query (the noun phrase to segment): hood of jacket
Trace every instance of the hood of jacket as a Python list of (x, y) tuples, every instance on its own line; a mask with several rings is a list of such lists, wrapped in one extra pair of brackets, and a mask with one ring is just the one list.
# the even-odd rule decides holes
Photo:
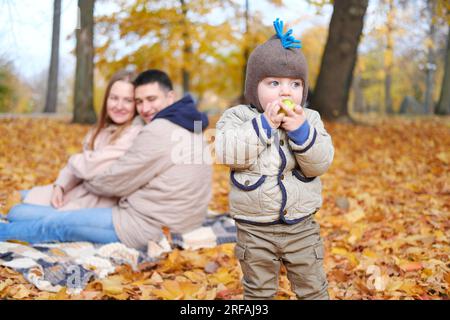
[(170, 121), (192, 132), (195, 132), (195, 123), (198, 122), (197, 127), (199, 129), (201, 124), (201, 131), (205, 130), (209, 123), (208, 118), (206, 114), (197, 110), (196, 104), (191, 95), (187, 94), (181, 99), (177, 101), (171, 105), (162, 110), (155, 116), (153, 120), (158, 119), (165, 119)]

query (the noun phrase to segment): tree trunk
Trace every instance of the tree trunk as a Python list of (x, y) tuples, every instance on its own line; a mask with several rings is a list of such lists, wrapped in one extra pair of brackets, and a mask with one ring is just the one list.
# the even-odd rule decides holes
[(74, 113), (73, 122), (78, 123), (87, 123), (91, 124), (96, 122), (96, 116), (93, 105), (94, 51), (93, 38), (94, 16), (94, 0), (78, 0), (79, 11), (80, 15), (80, 29), (76, 30), (76, 69), (74, 95)]
[(242, 74), (241, 93), (239, 97), (239, 103), (244, 104), (245, 104), (245, 82), (247, 65), (249, 54), (249, 46), (248, 42), (249, 38), (249, 0), (245, 0), (245, 10), (244, 14), (245, 22), (244, 41), (243, 46), (243, 61), (244, 61), (242, 69)]
[(428, 9), (430, 16), (429, 42), (428, 49), (428, 55), (426, 67), (426, 85), (424, 101), (425, 114), (431, 114), (434, 112), (433, 107), (433, 98), (434, 82), (434, 78), (436, 67), (436, 59), (434, 50), (436, 29), (433, 20), (435, 13), (435, 0), (428, 0)]
[(182, 11), (184, 29), (182, 34), (183, 40), (183, 59), (182, 76), (182, 80), (183, 94), (187, 94), (190, 90), (190, 73), (187, 69), (188, 64), (191, 63), (192, 47), (188, 30), (187, 8), (185, 0), (180, 0)]
[(53, 23), (52, 35), (51, 54), (49, 73), (48, 77), (47, 86), (46, 101), (44, 111), (46, 113), (55, 113), (57, 108), (58, 84), (59, 55), (60, 31), (61, 5), (61, 0), (54, 0)]
[(368, 0), (335, 0), (333, 14), (330, 22), (328, 38), (322, 59), (320, 71), (317, 82), (312, 101), (312, 107), (321, 112), (322, 117), (328, 120), (349, 120), (347, 105), (352, 81), (352, 76), (357, 57), (357, 49), (363, 29), (364, 19), (368, 4)]
[(445, 55), (445, 66), (444, 73), (440, 95), (440, 98), (436, 108), (436, 114), (443, 115), (450, 114), (450, 24), (448, 28), (447, 45), (447, 49)]
[(394, 9), (393, 0), (388, 0), (388, 10), (386, 40), (386, 48), (384, 57), (385, 79), (385, 109), (386, 113), (391, 114), (393, 113), (392, 98), (391, 90), (392, 88), (392, 78), (393, 56), (393, 36), (392, 38), (394, 19)]

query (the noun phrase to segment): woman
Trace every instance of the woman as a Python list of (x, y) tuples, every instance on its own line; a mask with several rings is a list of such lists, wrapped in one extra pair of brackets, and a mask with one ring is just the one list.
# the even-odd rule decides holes
[[(131, 146), (134, 139), (139, 133), (142, 127), (142, 122), (137, 115), (134, 100), (133, 74), (126, 71), (120, 71), (113, 76), (107, 86), (100, 117), (95, 128), (88, 133), (83, 142), (83, 151), (70, 157), (67, 165), (61, 170), (55, 184), (36, 187), (28, 191), (21, 192), (24, 198), (23, 203), (12, 208), (7, 217), (10, 223), (2, 225), (0, 229), (0, 241), (11, 238), (30, 242), (57, 241), (70, 241), (113, 242), (118, 241), (113, 229), (109, 228), (112, 223), (109, 212), (118, 199), (98, 196), (87, 191), (83, 185), (83, 180), (87, 180), (102, 172), (117, 159)], [(35, 239), (23, 237), (29, 227), (37, 227), (40, 219), (52, 219), (54, 228), (49, 228), (47, 239)], [(76, 212), (81, 217), (73, 216), (71, 210), (86, 209)], [(68, 231), (66, 225), (71, 225), (73, 230)]]

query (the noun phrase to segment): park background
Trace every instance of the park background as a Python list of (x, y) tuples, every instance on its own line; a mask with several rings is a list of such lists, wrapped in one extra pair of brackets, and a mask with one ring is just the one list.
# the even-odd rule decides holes
[[(317, 214), (326, 248), (325, 263), (332, 299), (448, 299), (450, 282), (449, 248), (450, 168), (450, 64), (449, 44), (450, 4), (444, 0), (324, 0), (270, 1), (200, 0), (157, 1), (127, 0), (54, 0), (0, 0), (0, 211), (5, 214), (18, 200), (17, 190), (53, 182), (70, 155), (81, 150), (81, 140), (96, 118), (108, 77), (121, 68), (140, 70), (159, 68), (167, 71), (174, 81), (177, 94), (191, 93), (210, 117), (211, 128), (225, 109), (242, 101), (246, 61), (251, 50), (273, 34), (272, 22), (279, 16), (302, 42), (302, 49), (308, 61), (310, 80), (309, 107), (319, 111), (332, 138), (336, 151), (334, 161), (329, 171), (322, 177), (324, 206)], [(176, 250), (153, 269), (136, 273), (125, 266), (107, 279), (92, 282), (80, 295), (71, 296), (64, 290), (56, 294), (39, 291), (12, 270), (0, 266), (0, 297), (18, 299), (159, 299), (191, 298), (212, 299), (241, 298), (240, 268), (233, 256), (233, 245), (224, 245), (208, 250), (186, 251)], [(225, 166), (214, 165), (212, 210), (223, 213), (228, 211), (229, 171)], [(284, 272), (280, 282), (279, 299), (294, 299)]]

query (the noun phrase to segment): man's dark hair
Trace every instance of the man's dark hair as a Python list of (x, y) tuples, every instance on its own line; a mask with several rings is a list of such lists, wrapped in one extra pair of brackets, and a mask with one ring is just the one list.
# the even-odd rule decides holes
[(150, 69), (140, 73), (134, 81), (134, 86), (137, 87), (148, 84), (153, 83), (158, 83), (162, 89), (169, 91), (173, 90), (173, 87), (172, 82), (169, 77), (166, 73), (160, 70), (154, 69)]

